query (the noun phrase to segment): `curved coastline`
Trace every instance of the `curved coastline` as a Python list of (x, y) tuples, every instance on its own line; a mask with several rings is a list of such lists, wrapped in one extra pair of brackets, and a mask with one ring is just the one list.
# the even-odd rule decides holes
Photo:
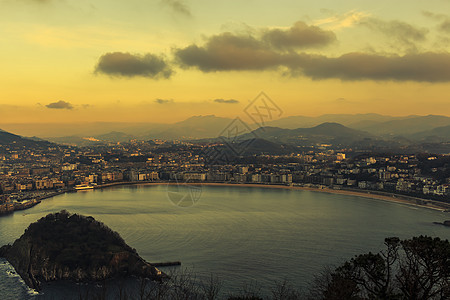
[(206, 186), (217, 186), (240, 187), (248, 187), (265, 188), (280, 189), (299, 190), (317, 192), (323, 192), (332, 194), (336, 194), (354, 196), (365, 198), (385, 201), (395, 203), (409, 205), (422, 208), (426, 208), (445, 212), (450, 210), (450, 204), (443, 203), (438, 201), (414, 197), (392, 193), (366, 190), (358, 190), (336, 189), (326, 187), (322, 188), (310, 187), (294, 185), (281, 185), (269, 184), (247, 183), (232, 183), (210, 182), (194, 182), (182, 183), (158, 181), (159, 182), (119, 182), (96, 186), (95, 189), (101, 189), (118, 186), (140, 185), (144, 186), (159, 185), (183, 185)]
[[(298, 190), (336, 194), (361, 197), (364, 198), (379, 200), (400, 204), (409, 205), (416, 207), (437, 210), (443, 212), (450, 212), (450, 203), (446, 203), (433, 200), (392, 193), (380, 191), (364, 190), (336, 189), (324, 186), (316, 187), (297, 185), (266, 184), (262, 183), (237, 183), (215, 182), (181, 182), (181, 183), (166, 181), (145, 182), (139, 181), (124, 181), (122, 182), (114, 182), (95, 186), (92, 188), (97, 190), (120, 186), (134, 186), (138, 185), (142, 186), (163, 185), (182, 185), (205, 186), (217, 186), (242, 187), (281, 189)], [(67, 193), (78, 192), (74, 190), (67, 190), (53, 193), (40, 197), (38, 202), (30, 207), (37, 205), (43, 200)], [(11, 213), (13, 213), (18, 210), (12, 210)]]

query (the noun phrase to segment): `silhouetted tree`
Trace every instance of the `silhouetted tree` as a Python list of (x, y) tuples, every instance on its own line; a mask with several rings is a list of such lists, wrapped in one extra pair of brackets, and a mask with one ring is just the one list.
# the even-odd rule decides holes
[(283, 280), (285, 281), (277, 282), (271, 292), (273, 300), (294, 300), (301, 299), (300, 292), (293, 287), (291, 285), (287, 280)]
[(316, 295), (317, 299), (405, 299), (413, 300), (418, 299), (450, 299), (450, 243), (446, 240), (424, 236), (401, 241), (397, 237), (385, 239), (386, 250), (376, 254), (370, 253), (358, 255), (346, 262), (314, 285), (310, 294)]
[(399, 266), (399, 271), (396, 278), (402, 292), (407, 299), (450, 299), (450, 245), (448, 241), (424, 236), (420, 236), (401, 242), (404, 254)]

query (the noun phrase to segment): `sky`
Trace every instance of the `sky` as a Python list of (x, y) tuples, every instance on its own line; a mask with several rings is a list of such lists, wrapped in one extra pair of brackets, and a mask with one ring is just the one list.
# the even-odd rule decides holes
[(299, 0), (126, 0), (0, 0), (0, 123), (133, 122), (172, 123), (196, 115), (213, 115), (233, 118), (244, 114), (244, 110), (261, 92), (265, 92), (285, 116), (301, 115), (310, 116), (333, 113), (376, 113), (393, 116), (438, 114), (450, 116), (450, 0), (398, 0), (394, 1), (334, 0), (303, 1)]

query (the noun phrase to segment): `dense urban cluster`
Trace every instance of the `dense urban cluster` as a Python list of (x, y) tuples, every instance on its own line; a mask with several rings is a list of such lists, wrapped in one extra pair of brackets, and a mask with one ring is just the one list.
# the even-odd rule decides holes
[(219, 144), (197, 144), (182, 142), (155, 141), (110, 144), (106, 146), (81, 147), (61, 146), (51, 144), (47, 147), (28, 147), (0, 146), (0, 212), (4, 213), (16, 209), (22, 209), (34, 204), (40, 200), (59, 193), (120, 183), (169, 181), (188, 182), (212, 182), (299, 185), (320, 188), (370, 190), (401, 194), (450, 202), (450, 155), (416, 154), (390, 154), (356, 153), (348, 149), (333, 150), (320, 147), (286, 155), (255, 154), (236, 157), (230, 162), (208, 162), (207, 153), (221, 148)]

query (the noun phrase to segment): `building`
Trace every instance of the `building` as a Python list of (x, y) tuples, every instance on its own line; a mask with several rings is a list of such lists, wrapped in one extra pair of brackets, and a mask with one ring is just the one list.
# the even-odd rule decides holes
[(205, 181), (206, 179), (206, 173), (184, 173), (182, 178), (183, 178), (184, 181)]
[(38, 190), (49, 189), (53, 189), (54, 187), (53, 181), (49, 179), (42, 179), (40, 180), (36, 180), (34, 184), (35, 185), (35, 189)]

